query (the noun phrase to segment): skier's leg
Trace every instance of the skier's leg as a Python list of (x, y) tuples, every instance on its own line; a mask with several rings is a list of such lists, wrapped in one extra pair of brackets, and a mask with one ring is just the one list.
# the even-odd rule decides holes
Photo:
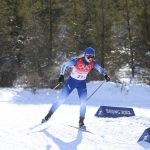
[(49, 112), (54, 113), (58, 108), (61, 104), (63, 104), (65, 100), (69, 95), (72, 91), (74, 89), (69, 88), (68, 84), (66, 84), (62, 90), (61, 94), (60, 95), (58, 100), (54, 103), (49, 111)]
[(46, 118), (42, 119), (42, 123), (43, 123), (49, 120), (53, 113), (57, 110), (60, 105), (64, 103), (65, 100), (72, 91), (74, 88), (75, 87), (71, 87), (70, 84), (70, 80), (68, 80), (66, 84), (64, 86), (64, 88), (63, 88), (58, 100), (53, 104), (48, 113), (45, 117)]
[(86, 110), (87, 96), (87, 92), (86, 83), (82, 82), (84, 83), (82, 84), (77, 88), (79, 97), (81, 102), (80, 107), (80, 114), (79, 123), (79, 127), (83, 126), (84, 125), (84, 121)]

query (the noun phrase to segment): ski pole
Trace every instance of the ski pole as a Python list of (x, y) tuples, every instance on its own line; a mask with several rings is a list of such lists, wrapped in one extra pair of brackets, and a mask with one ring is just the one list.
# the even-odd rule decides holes
[(56, 89), (59, 85), (60, 86), (61, 83), (59, 83), (52, 89)]
[(103, 85), (105, 81), (103, 81), (95, 90), (87, 99), (88, 100), (94, 95), (99, 88)]

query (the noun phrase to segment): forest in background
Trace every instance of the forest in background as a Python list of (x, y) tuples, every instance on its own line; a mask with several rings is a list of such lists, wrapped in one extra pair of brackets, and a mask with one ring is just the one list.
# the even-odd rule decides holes
[[(37, 88), (42, 87), (51, 87), (55, 85), (59, 76), (60, 66), (63, 62), (81, 54), (86, 47), (93, 47), (96, 51), (96, 61), (103, 67), (108, 70), (111, 81), (118, 82), (124, 82), (121, 79), (129, 78), (131, 82), (145, 83), (150, 85), (150, 0), (0, 0), (0, 57), (0, 87), (9, 87), (17, 85)], [(97, 72), (93, 70), (88, 76), (88, 80), (102, 80)], [(70, 71), (68, 68), (65, 76), (67, 77)]]

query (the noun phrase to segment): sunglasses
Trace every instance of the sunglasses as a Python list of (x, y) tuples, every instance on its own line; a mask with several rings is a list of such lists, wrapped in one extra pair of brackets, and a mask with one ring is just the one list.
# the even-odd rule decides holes
[(94, 55), (89, 55), (88, 54), (87, 59), (94, 59)]

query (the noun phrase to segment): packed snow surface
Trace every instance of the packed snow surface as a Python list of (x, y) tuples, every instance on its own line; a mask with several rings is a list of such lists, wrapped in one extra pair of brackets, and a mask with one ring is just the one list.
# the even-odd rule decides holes
[[(47, 123), (40, 125), (41, 119), (46, 115), (50, 108), (50, 107), (57, 99), (61, 90), (44, 89), (40, 89), (33, 93), (31, 89), (15, 88), (0, 88), (0, 150), (150, 150), (150, 143), (146, 142), (138, 143), (137, 141), (145, 130), (150, 127), (150, 86), (143, 84), (128, 84), (123, 86), (112, 82), (104, 83), (101, 87), (88, 101), (85, 122), (86, 127), (87, 125), (87, 130), (91, 131), (93, 134), (76, 130), (68, 125), (78, 126), (80, 102), (76, 90), (74, 90), (63, 105), (58, 109)], [(135, 116), (131, 117), (109, 118), (99, 118), (94, 116), (100, 106), (130, 107), (135, 111)], [(88, 92), (88, 97), (103, 81), (96, 82), (91, 82), (87, 84)]]

